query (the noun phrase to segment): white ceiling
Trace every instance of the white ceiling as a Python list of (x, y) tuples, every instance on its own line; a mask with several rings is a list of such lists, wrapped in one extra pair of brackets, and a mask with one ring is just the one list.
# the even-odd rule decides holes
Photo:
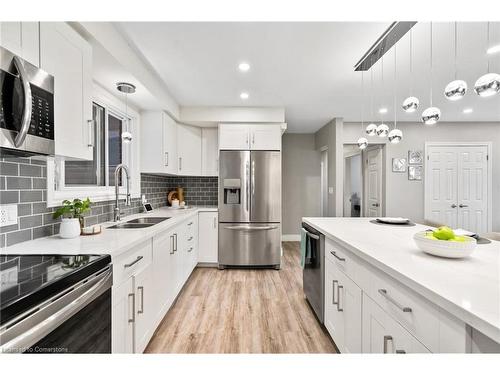
[[(384, 58), (384, 80), (382, 84), (380, 60), (374, 67), (374, 101), (375, 115), (370, 116), (370, 73), (365, 73), (365, 99), (361, 93), (361, 73), (353, 71), (353, 66), (387, 27), (390, 23), (346, 22), (318, 23), (231, 23), (125, 22), (116, 25), (156, 71), (181, 106), (285, 106), (289, 132), (313, 132), (334, 117), (342, 117), (347, 121), (361, 121), (362, 105), (365, 101), (364, 120), (380, 120), (380, 115), (375, 111), (383, 105), (390, 110), (385, 116), (386, 121), (393, 121), (394, 54), (392, 49)], [(442, 121), (498, 121), (500, 117), (500, 95), (489, 99), (480, 99), (470, 90), (464, 99), (457, 102), (449, 102), (441, 95), (446, 83), (453, 79), (454, 55), (454, 23), (433, 23), (434, 63), (433, 75), (434, 105), (442, 108)], [(472, 86), (477, 78), (486, 72), (486, 23), (458, 23), (458, 76)], [(422, 110), (429, 105), (430, 85), (430, 38), (429, 23), (418, 23), (413, 29), (413, 93), (421, 99)], [(397, 121), (419, 121), (420, 111), (412, 115), (403, 113), (399, 105), (409, 93), (412, 79), (409, 73), (409, 33), (397, 45)], [(491, 44), (500, 44), (500, 23), (491, 23)], [(500, 53), (490, 58), (491, 71), (500, 72)], [(239, 72), (237, 66), (242, 60), (250, 63), (251, 69), (246, 73)], [(250, 94), (249, 100), (243, 101), (238, 96), (243, 90)], [(466, 107), (472, 107), (474, 112), (465, 116), (461, 110)]]

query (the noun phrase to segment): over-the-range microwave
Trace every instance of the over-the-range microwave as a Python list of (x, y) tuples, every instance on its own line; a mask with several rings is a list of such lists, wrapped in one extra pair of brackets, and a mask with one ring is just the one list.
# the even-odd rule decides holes
[(53, 155), (55, 150), (54, 137), (54, 77), (4, 48), (0, 46), (0, 154), (12, 154), (30, 155), (34, 154)]

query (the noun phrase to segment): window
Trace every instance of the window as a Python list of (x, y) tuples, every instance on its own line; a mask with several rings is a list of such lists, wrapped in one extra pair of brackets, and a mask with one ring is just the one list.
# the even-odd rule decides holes
[[(121, 139), (122, 133), (127, 127), (127, 121), (131, 121), (122, 115), (104, 107), (94, 102), (93, 107), (93, 118), (95, 126), (94, 137), (94, 152), (92, 161), (64, 161), (64, 186), (68, 187), (75, 186), (114, 186), (115, 182), (114, 172), (117, 165), (124, 163), (129, 159), (130, 151), (129, 144), (123, 143)], [(121, 171), (120, 173), (120, 184), (121, 186)]]

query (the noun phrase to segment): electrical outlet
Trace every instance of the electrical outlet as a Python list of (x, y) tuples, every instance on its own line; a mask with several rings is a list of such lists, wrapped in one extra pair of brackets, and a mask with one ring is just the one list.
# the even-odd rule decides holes
[(12, 204), (10, 205), (0, 205), (0, 227), (13, 225), (17, 224), (18, 215), (17, 204)]

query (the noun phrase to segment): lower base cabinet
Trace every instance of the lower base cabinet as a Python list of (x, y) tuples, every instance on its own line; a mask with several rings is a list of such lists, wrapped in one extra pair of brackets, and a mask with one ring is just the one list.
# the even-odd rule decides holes
[(363, 353), (382, 353), (387, 354), (392, 353), (396, 354), (417, 353), (430, 353), (430, 351), (407, 331), (371, 299), (368, 295), (363, 295), (363, 331), (362, 333), (363, 343), (362, 347)]
[(218, 212), (200, 212), (199, 214), (198, 233), (199, 243), (203, 245), (199, 249), (198, 262), (206, 264), (212, 264), (216, 265), (218, 262)]

